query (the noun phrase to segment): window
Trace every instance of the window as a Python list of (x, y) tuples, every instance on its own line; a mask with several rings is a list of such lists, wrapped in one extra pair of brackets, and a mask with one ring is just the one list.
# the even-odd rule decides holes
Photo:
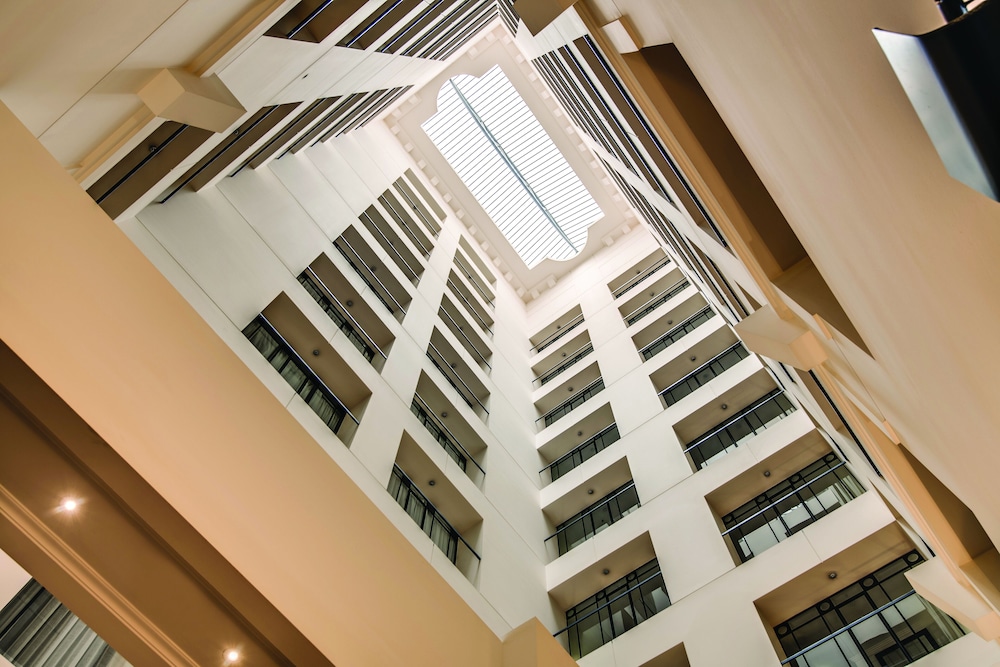
[(498, 65), (478, 79), (470, 76), (455, 76), (443, 86), (438, 96), (438, 112), (421, 126), (529, 268), (548, 258), (565, 260), (577, 255), (586, 243), (587, 228), (602, 216), (601, 210)]

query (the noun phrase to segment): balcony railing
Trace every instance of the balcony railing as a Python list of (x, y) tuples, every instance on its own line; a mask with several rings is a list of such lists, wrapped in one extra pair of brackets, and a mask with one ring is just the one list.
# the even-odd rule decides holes
[(425, 259), (429, 257), (431, 251), (424, 245), (416, 231), (415, 232), (408, 221), (413, 222), (412, 218), (408, 215), (398, 210), (391, 200), (385, 194), (378, 199), (390, 214), (397, 224), (415, 246), (420, 249)]
[(265, 317), (262, 313), (243, 330), (244, 334), (272, 366), (333, 432), (338, 433), (346, 417), (358, 425), (358, 420), (340, 400), (313, 371)]
[(664, 292), (652, 298), (634, 310), (625, 317), (626, 326), (631, 326), (644, 317), (652, 312), (678, 294), (690, 285), (688, 279), (681, 279)]
[(376, 353), (384, 359), (385, 354), (346, 308), (313, 270), (308, 268), (297, 278), (306, 290), (317, 302), (348, 339), (362, 354), (367, 360), (372, 361)]
[(458, 393), (463, 400), (470, 408), (474, 408), (474, 401), (486, 414), (490, 413), (475, 393), (447, 361), (438, 349), (431, 342), (426, 353), (428, 358), (432, 363), (440, 372), (444, 378)]
[(483, 299), (490, 308), (494, 305), (495, 298), (491, 295), (479, 284), (479, 280), (473, 276), (473, 271), (457, 253), (455, 257), (455, 262), (461, 269), (466, 278)]
[(404, 183), (401, 178), (395, 185), (396, 189), (410, 207), (422, 221), (424, 225), (434, 238), (438, 238), (440, 233), (439, 227), (428, 219), (425, 215), (423, 210), (413, 198), (410, 194), (416, 195), (409, 190), (409, 186)]
[(745, 562), (815, 522), (863, 493), (864, 489), (835, 454), (831, 453), (767, 490), (756, 498), (723, 517), (723, 524), (728, 528), (721, 534), (729, 539), (741, 560)]
[(487, 359), (476, 344), (471, 340), (462, 327), (442, 305), (438, 311), (438, 315), (450, 322), (453, 326), (449, 328), (452, 332), (466, 341), (471, 349), (470, 354), (474, 354), (486, 367), (492, 369)]
[(387, 490), (423, 531), (448, 558), (453, 563), (457, 562), (459, 546), (463, 545), (476, 559), (481, 560), (479, 555), (426, 497), (412, 481), (398, 466), (394, 465)]
[(603, 378), (599, 378), (545, 414), (536, 421), (543, 421), (546, 427), (550, 425), (581, 405), (605, 388)]
[(538, 386), (542, 386), (561, 374), (571, 367), (577, 362), (591, 353), (594, 349), (592, 343), (588, 342), (569, 356), (564, 360), (554, 367), (536, 377), (533, 382), (538, 383)]
[(589, 439), (582, 443), (541, 470), (540, 474), (548, 470), (550, 478), (553, 482), (570, 471), (620, 439), (620, 435), (617, 424), (613, 423), (605, 428)]
[(924, 560), (917, 551), (912, 552), (891, 562), (775, 627), (774, 632), (786, 657), (780, 664), (796, 667), (897, 667), (910, 664), (962, 636), (965, 632), (955, 621), (916, 594), (906, 577), (906, 571), (920, 564)]
[(736, 343), (706, 362), (684, 377), (661, 391), (659, 395), (668, 407), (686, 396), (749, 356), (749, 353), (741, 343)]
[(546, 541), (556, 538), (558, 552), (560, 556), (587, 540), (638, 508), (640, 504), (634, 481), (630, 481), (558, 526), (556, 532), (545, 539)]
[(471, 314), (482, 329), (485, 332), (491, 337), (494, 333), (492, 328), (479, 314), (468, 300), (461, 292), (456, 284), (449, 279), (447, 283), (454, 295), (458, 296), (464, 305), (467, 312)]
[(583, 315), (581, 314), (575, 317), (566, 324), (560, 327), (555, 331), (529, 350), (535, 353), (539, 353), (551, 345), (582, 324), (584, 321)]
[(567, 611), (567, 627), (554, 634), (561, 639), (571, 656), (578, 659), (607, 643), (671, 605), (658, 562), (654, 559)]
[(367, 221), (370, 225), (364, 225), (373, 235), (381, 239), (385, 244), (380, 244), (386, 252), (392, 255), (397, 265), (405, 275), (407, 275), (414, 284), (419, 283), (422, 266), (420, 271), (415, 270), (406, 260), (396, 247), (396, 241), (389, 239), (383, 231), (369, 214), (366, 212), (361, 215), (361, 221)]
[(675, 326), (663, 335), (640, 350), (644, 360), (648, 360), (679, 340), (702, 324), (715, 316), (715, 312), (710, 306), (706, 306)]
[[(405, 314), (406, 310), (395, 298), (387, 287), (371, 271), (349, 241), (345, 237), (340, 237), (334, 243), (335, 247), (365, 284), (382, 304), (389, 310), (390, 314), (394, 314), (395, 310), (389, 302), (391, 300), (395, 307)], [(361, 270), (360, 266), (365, 266), (370, 278)], [(384, 295), (373, 285), (372, 280), (377, 283)]]
[(484, 476), (485, 471), (468, 451), (461, 444), (459, 440), (436, 416), (434, 412), (419, 395), (415, 393), (411, 406), (411, 411), (462, 470), (467, 472), (467, 465), (470, 460)]
[(684, 453), (688, 454), (698, 469), (704, 468), (713, 460), (727, 453), (758, 433), (766, 429), (785, 416), (792, 413), (796, 408), (780, 389), (775, 389), (702, 435), (686, 446)]
[(664, 257), (632, 278), (621, 286), (612, 291), (613, 298), (617, 299), (637, 286), (665, 266), (671, 262), (670, 257)]

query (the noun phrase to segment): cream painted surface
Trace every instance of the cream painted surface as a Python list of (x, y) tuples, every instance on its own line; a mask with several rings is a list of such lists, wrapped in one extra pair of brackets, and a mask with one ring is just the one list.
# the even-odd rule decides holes
[(31, 575), (26, 571), (5, 552), (0, 551), (0, 609), (20, 591), (24, 586), (31, 579)]
[[(1000, 314), (992, 305), (1000, 279), (994, 259), (1000, 240), (996, 204), (949, 178), (872, 35), (871, 27), (923, 33), (941, 23), (932, 6), (907, 2), (859, 3), (826, 7), (775, 7), (753, 1), (728, 8), (723, 19), (705, 3), (673, 1), (662, 15), (682, 53), (878, 361), (853, 366), (863, 383), (856, 395), (893, 424), (908, 447), (974, 510), (995, 542), (1000, 538), (1000, 527), (993, 503), (993, 453), (977, 446), (996, 433), (997, 359), (987, 354)], [(845, 348), (837, 356), (854, 362), (858, 357)]]
[[(615, 301), (607, 285), (660, 247), (611, 189), (585, 150), (593, 143), (573, 132), (555, 133), (610, 215), (579, 260), (525, 274), (512, 269), (509, 251), (411, 129), (443, 80), (442, 74), (401, 117), (224, 179), (198, 193), (182, 192), (165, 206), (141, 203), (118, 224), (174, 288), (164, 282), (6, 115), (3, 125), (24, 149), (24, 163), (6, 165), (8, 189), (0, 191), (11, 243), (0, 294), (13, 318), (0, 324), (0, 335), (337, 664), (500, 665), (500, 637), (537, 616), (549, 633), (565, 625), (562, 611), (656, 554), (674, 605), (581, 661), (582, 665), (640, 666), (683, 641), (691, 665), (778, 665), (771, 638), (754, 602), (768, 596), (798, 600), (794, 583), (835, 563), (859, 569), (858, 554), (903, 544), (905, 533), (879, 494), (870, 492), (745, 564), (735, 566), (708, 498), (724, 492), (739, 505), (756, 493), (738, 483), (746, 472), (792, 465), (807, 440), (821, 437), (802, 408), (695, 473), (674, 427), (716, 409), (721, 397), (741, 396), (767, 378), (757, 358), (746, 360), (665, 410), (649, 378), (729, 326), (720, 314), (644, 364), (632, 337), (658, 335), (706, 302), (695, 285), (630, 328), (620, 310), (634, 295)], [(949, 183), (930, 188), (930, 176), (903, 161), (929, 154), (909, 122), (890, 122), (883, 113), (859, 114), (875, 96), (898, 113), (902, 103), (861, 35), (861, 21), (894, 18), (902, 3), (863, 9), (863, 20), (824, 8), (733, 7), (725, 13), (687, 0), (671, 0), (671, 13), (628, 0), (596, 2), (608, 20), (625, 14), (645, 41), (673, 35), (765, 180), (825, 274), (855, 320), (881, 365), (837, 339), (827, 342), (842, 372), (849, 361), (865, 381), (844, 383), (878, 420), (888, 417), (923, 459), (946, 426), (959, 436), (948, 446), (990, 462), (972, 443), (988, 441), (987, 361), (980, 363), (996, 313), (983, 307), (997, 276), (988, 260), (997, 239), (987, 220), (995, 212)], [(359, 235), (413, 298), (401, 322), (387, 313), (331, 243), (408, 168), (418, 175), (448, 213), (418, 285), (411, 284), (366, 229)], [(259, 38), (219, 73), (243, 100), (299, 100), (361, 87), (422, 80), (439, 66), (330, 46), (341, 32), (320, 45)], [(348, 449), (242, 337), (241, 328), (282, 293), (371, 391)], [(472, 371), (490, 394), (486, 421), (461, 402), (424, 355), (435, 326), (469, 365), (476, 363), (436, 314), (460, 243), (480, 265), (498, 266), (491, 368)], [(294, 278), (321, 253), (341, 272), (395, 339), (382, 371), (366, 364)], [(441, 482), (434, 499), (484, 557), (478, 567), (455, 568), (384, 490), (395, 461)], [(634, 480), (643, 506), (558, 559), (543, 542), (554, 522), (585, 506), (581, 491), (621, 481), (622, 469)], [(551, 387), (532, 389), (533, 370), (560, 347), (532, 356), (528, 339), (577, 306), (595, 351)], [(450, 424), (474, 437), (486, 478), (465, 475), (408, 411), (419, 382), (452, 401)], [(608, 388), (549, 428), (538, 430), (534, 402), (596, 361)], [(624, 437), (552, 484), (537, 470), (607, 422), (610, 411)], [(745, 268), (675, 209), (662, 211), (758, 299), (763, 299)], [(999, 650), (973, 636), (927, 658), (927, 665), (996, 663)], [(480, 74), (505, 50), (502, 28), (486, 45), (456, 59), (457, 69)], [(916, 389), (947, 370), (957, 375), (934, 395), (957, 409), (938, 420)], [(970, 506), (988, 509), (984, 474), (977, 472), (961, 490)], [(821, 59), (822, 86), (805, 76), (802, 53), (837, 57), (837, 71)], [(580, 19), (571, 10), (556, 24), (551, 44), (572, 39)], [(939, 266), (930, 249), (942, 252), (941, 271), (959, 271), (932, 284), (916, 265)], [(888, 299), (905, 302), (900, 323), (877, 319)], [(952, 205), (970, 236), (941, 233)], [(512, 76), (548, 103), (522, 63)], [(946, 483), (967, 476), (957, 459), (941, 469)], [(45, 300), (58, 290), (70, 302), (56, 313)], [(861, 469), (861, 455), (820, 419)], [(856, 161), (870, 146), (879, 148), (879, 161)], [(944, 336), (961, 334), (963, 348), (946, 342), (933, 359)], [(42, 68), (49, 56), (31, 52), (23, 58)], [(923, 363), (903, 370), (900, 360), (915, 353)], [(23, 78), (33, 86), (48, 79), (32, 69)], [(542, 122), (555, 129), (567, 119), (545, 114)], [(141, 393), (120, 381), (147, 379)], [(773, 64), (785, 77), (761, 79)], [(817, 332), (821, 327), (804, 311), (798, 315)], [(95, 140), (96, 124), (75, 140)], [(50, 81), (62, 96), (72, 87)]]

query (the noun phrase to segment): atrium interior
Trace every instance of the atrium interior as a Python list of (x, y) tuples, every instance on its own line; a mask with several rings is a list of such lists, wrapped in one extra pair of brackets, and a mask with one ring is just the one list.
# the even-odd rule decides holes
[(0, 416), (0, 666), (185, 665), (620, 667), (1000, 665), (1000, 517), (995, 496), (998, 362), (987, 352), (999, 327), (996, 202), (949, 177), (872, 34), (875, 27), (918, 33), (943, 23), (932, 3), (898, 0), (830, 8), (749, 0), (712, 8), (701, 0), (91, 0), (15, 1), (0, 9), (0, 139)]

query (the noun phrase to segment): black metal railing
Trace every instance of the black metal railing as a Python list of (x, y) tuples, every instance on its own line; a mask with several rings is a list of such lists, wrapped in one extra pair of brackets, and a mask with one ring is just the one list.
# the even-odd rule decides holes
[(457, 563), (459, 544), (463, 545), (479, 561), (480, 556), (445, 518), (441, 512), (428, 500), (415, 484), (398, 466), (394, 464), (387, 490), (423, 531), (448, 558), (453, 563)]
[(305, 289), (323, 309), (331, 319), (367, 360), (372, 361), (376, 353), (384, 359), (385, 354), (340, 301), (311, 268), (307, 267), (305, 271), (299, 275), (298, 279)]
[(561, 523), (553, 534), (547, 537), (545, 541), (555, 538), (559, 555), (563, 555), (575, 547), (584, 542), (638, 508), (640, 504), (634, 481), (630, 481), (576, 515)]
[(661, 391), (659, 395), (664, 401), (666, 406), (670, 406), (694, 391), (749, 356), (749, 352), (739, 341), (697, 368), (687, 375)]
[(546, 413), (536, 421), (543, 421), (546, 427), (550, 425), (562, 417), (568, 414), (605, 388), (603, 378), (599, 378), (589, 385), (555, 407)]
[[(363, 223), (366, 219), (371, 225), (363, 225), (374, 235), (376, 235), (384, 241), (383, 249), (393, 256), (396, 264), (401, 270), (415, 284), (419, 283), (420, 277), (423, 270), (421, 265), (420, 271), (414, 270), (396, 247), (397, 242), (390, 239), (369, 214), (365, 211), (360, 218)], [(401, 239), (397, 238), (398, 242), (402, 243)]]
[(964, 634), (957, 623), (918, 595), (915, 590), (910, 590), (783, 660), (780, 664), (795, 667), (807, 667), (820, 664), (824, 667), (876, 667), (909, 665)]
[(671, 605), (658, 562), (654, 559), (567, 611), (567, 626), (553, 636), (562, 639), (565, 647), (573, 658), (578, 659), (607, 643)]
[(537, 382), (540, 387), (561, 374), (571, 367), (577, 362), (591, 353), (594, 350), (592, 342), (588, 342), (557, 365), (536, 377), (533, 382)]
[(414, 394), (411, 404), (411, 411), (428, 431), (462, 470), (468, 472), (467, 464), (470, 460), (480, 472), (485, 476), (485, 471), (476, 460), (460, 442), (458, 438), (439, 420), (432, 409), (418, 394)]
[(590, 438), (554, 461), (540, 471), (540, 474), (549, 470), (550, 482), (556, 480), (620, 439), (620, 434), (616, 423), (612, 423)]
[[(915, 594), (913, 587), (907, 579), (907, 572), (925, 562), (920, 552), (914, 550), (889, 562), (775, 626), (774, 635), (786, 657), (781, 664), (799, 667), (900, 667), (914, 662), (963, 635), (964, 631), (954, 620)], [(951, 664), (955, 661), (938, 661)]]
[(574, 329), (581, 325), (584, 321), (583, 315), (581, 314), (575, 317), (566, 324), (561, 326), (554, 332), (532, 347), (530, 351), (537, 354), (553, 344)]
[(480, 285), (478, 278), (473, 276), (473, 271), (457, 253), (455, 257), (455, 262), (462, 270), (463, 274), (473, 287), (481, 296), (488, 306), (492, 307), (496, 298)]
[(415, 246), (419, 248), (425, 259), (429, 257), (431, 251), (426, 247), (418, 234), (407, 220), (414, 222), (410, 216), (401, 212), (386, 195), (390, 192), (388, 191), (378, 198), (390, 215), (399, 227)]
[(650, 359), (654, 356), (679, 340), (702, 324), (715, 316), (715, 312), (710, 306), (706, 306), (700, 310), (672, 328), (667, 332), (641, 349), (640, 353), (645, 361)]
[(720, 424), (695, 439), (685, 447), (684, 453), (688, 454), (698, 469), (706, 467), (709, 462), (727, 453), (749, 438), (764, 430), (785, 416), (792, 413), (796, 408), (780, 389), (774, 389)]
[(473, 316), (484, 332), (490, 336), (494, 333), (492, 328), (476, 310), (454, 282), (448, 279), (447, 283), (454, 295), (458, 296), (464, 305), (467, 312)]
[(411, 194), (415, 197), (416, 193), (409, 189), (409, 185), (405, 184), (401, 177), (394, 185), (396, 189), (410, 207), (421, 219), (425, 227), (430, 233), (432, 237), (438, 238), (440, 233), (440, 229), (437, 225), (432, 223), (425, 214), (421, 203), (415, 201)]
[[(391, 292), (367, 266), (364, 261), (346, 238), (340, 237), (333, 243), (335, 247), (365, 284), (381, 303), (389, 310), (390, 314), (394, 314), (395, 310), (389, 302), (391, 300), (395, 307), (405, 314), (406, 310), (396, 299)], [(372, 280), (380, 287), (384, 295), (373, 285)], [(360, 266), (365, 266), (368, 274), (361, 270)]]
[(624, 318), (627, 326), (631, 326), (655, 310), (688, 287), (691, 283), (685, 278), (683, 278), (662, 293), (653, 297), (630, 313)]
[(426, 354), (427, 357), (440, 372), (446, 381), (456, 390), (463, 400), (470, 408), (474, 408), (474, 402), (488, 415), (488, 410), (472, 389), (461, 376), (449, 363), (441, 352), (430, 342)]
[(335, 434), (339, 431), (346, 417), (357, 424), (358, 420), (333, 392), (314, 372), (265, 317), (262, 313), (243, 330), (244, 335), (295, 391)]
[(613, 298), (617, 299), (637, 286), (648, 278), (656, 273), (671, 261), (669, 257), (664, 257), (642, 271), (625, 283), (612, 291)]
[(438, 312), (439, 316), (443, 316), (447, 321), (451, 323), (452, 327), (448, 327), (455, 335), (459, 336), (466, 341), (471, 349), (466, 348), (468, 352), (476, 357), (488, 368), (492, 368), (488, 361), (486, 356), (481, 352), (479, 348), (465, 332), (463, 326), (459, 324), (449, 312), (441, 305)]
[(864, 488), (853, 476), (836, 454), (830, 453), (775, 485), (752, 500), (723, 517), (723, 523), (727, 528), (721, 535), (729, 539), (741, 560), (745, 562), (822, 518), (864, 492)]

